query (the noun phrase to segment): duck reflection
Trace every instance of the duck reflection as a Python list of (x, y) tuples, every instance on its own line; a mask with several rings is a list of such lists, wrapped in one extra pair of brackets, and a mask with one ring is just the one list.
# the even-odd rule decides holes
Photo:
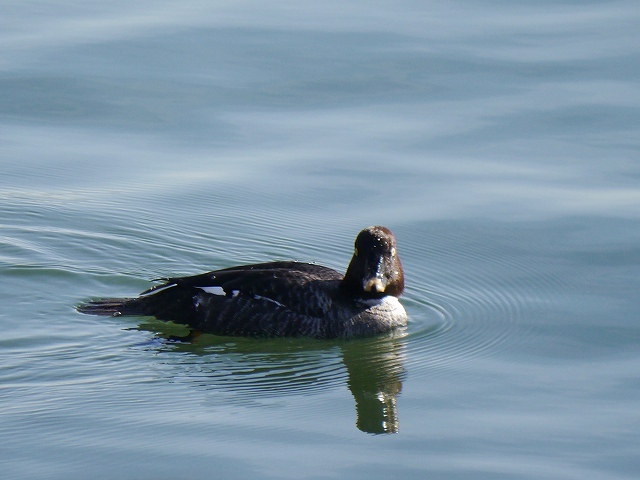
[(405, 374), (403, 363), (406, 348), (403, 330), (386, 336), (368, 339), (344, 341), (321, 341), (305, 339), (260, 339), (234, 338), (188, 334), (181, 336), (165, 332), (158, 335), (159, 327), (166, 326), (153, 321), (138, 328), (155, 332), (157, 336), (153, 348), (164, 351), (192, 353), (175, 357), (182, 368), (179, 376), (208, 389), (224, 390), (228, 392), (242, 392), (244, 402), (253, 394), (255, 398), (324, 391), (328, 387), (345, 383), (345, 366), (346, 370), (346, 384), (354, 398), (356, 410), (356, 425), (359, 430), (372, 434), (390, 434), (399, 432), (397, 401)]
[(393, 338), (364, 343), (360, 342), (345, 345), (342, 349), (344, 363), (348, 372), (347, 384), (355, 400), (357, 420), (356, 425), (362, 431), (375, 434), (392, 433), (397, 433), (399, 429), (397, 406), (397, 398), (401, 391), (404, 374), (402, 363), (404, 344), (398, 339)]

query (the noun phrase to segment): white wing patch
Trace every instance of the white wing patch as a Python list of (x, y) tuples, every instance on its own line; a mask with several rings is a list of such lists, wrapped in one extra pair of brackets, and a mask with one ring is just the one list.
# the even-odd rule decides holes
[[(217, 295), (226, 296), (226, 292), (224, 291), (222, 287), (216, 286), (208, 286), (204, 287), (195, 287), (207, 293)], [(275, 304), (280, 307), (286, 308), (285, 305), (271, 298), (265, 296), (257, 295), (253, 295), (254, 300), (262, 300), (270, 302)], [(231, 293), (231, 297), (235, 297), (239, 294), (239, 290), (233, 290)]]
[(226, 295), (222, 287), (218, 286), (209, 286), (205, 287), (195, 287), (207, 293), (213, 294), (216, 295)]
[[(206, 293), (223, 296), (227, 296), (227, 294), (222, 287), (218, 286), (206, 286), (202, 287), (195, 287), (205, 292)], [(235, 297), (239, 294), (239, 290), (233, 290), (231, 293), (231, 297)]]

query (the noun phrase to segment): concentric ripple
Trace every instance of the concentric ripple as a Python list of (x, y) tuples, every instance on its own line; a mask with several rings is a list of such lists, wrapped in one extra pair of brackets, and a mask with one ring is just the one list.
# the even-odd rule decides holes
[(492, 238), (492, 242), (478, 239), (478, 231), (461, 235), (444, 238), (433, 235), (428, 244), (410, 243), (404, 256), (419, 260), (424, 272), (418, 281), (411, 281), (417, 270), (410, 262), (407, 274), (409, 282), (404, 302), (411, 320), (408, 337), (407, 367), (412, 374), (427, 370), (437, 374), (439, 366), (470, 361), (512, 346), (525, 340), (528, 333), (522, 322), (522, 312), (545, 302), (544, 291), (549, 291), (559, 281), (544, 271), (544, 267), (527, 258), (525, 252), (506, 247)]

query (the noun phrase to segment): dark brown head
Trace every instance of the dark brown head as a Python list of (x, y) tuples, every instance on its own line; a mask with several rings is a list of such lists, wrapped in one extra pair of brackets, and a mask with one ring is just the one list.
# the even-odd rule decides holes
[(360, 298), (378, 298), (388, 295), (398, 297), (404, 292), (404, 278), (402, 266), (397, 253), (395, 238), (390, 230), (381, 226), (372, 226), (361, 231), (356, 238), (354, 253), (342, 282), (342, 288)]

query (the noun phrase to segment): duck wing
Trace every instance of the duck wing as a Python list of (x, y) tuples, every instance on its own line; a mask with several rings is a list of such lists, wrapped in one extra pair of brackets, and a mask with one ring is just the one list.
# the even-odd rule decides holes
[(234, 298), (239, 295), (259, 299), (267, 300), (301, 314), (316, 316), (321, 316), (327, 301), (325, 296), (336, 288), (343, 275), (330, 268), (313, 264), (298, 262), (270, 262), (265, 263), (233, 267), (192, 276), (168, 278), (164, 283), (142, 293), (141, 296), (151, 295), (172, 286), (197, 289), (204, 292)]

